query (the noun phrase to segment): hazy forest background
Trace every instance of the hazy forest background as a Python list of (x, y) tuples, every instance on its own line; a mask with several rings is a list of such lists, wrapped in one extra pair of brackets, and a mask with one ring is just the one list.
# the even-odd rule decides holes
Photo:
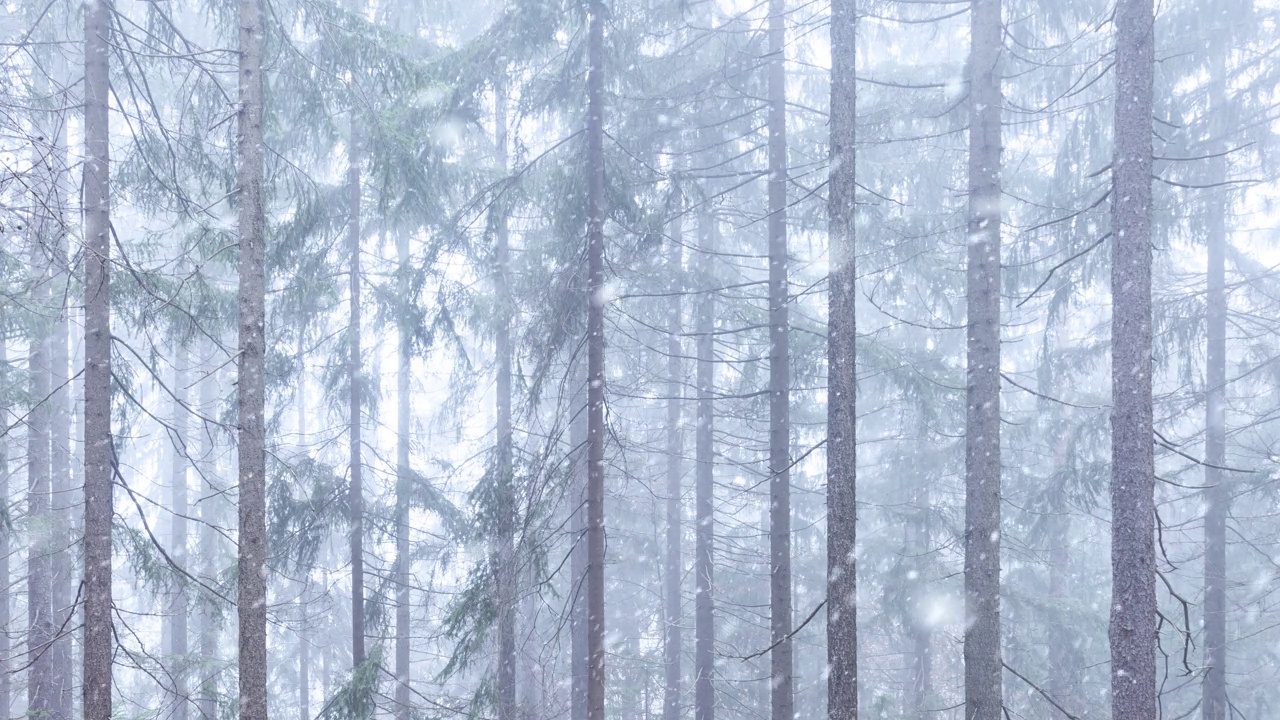
[(103, 0), (7, 0), (0, 7), (0, 718), (490, 720), (1076, 719), (1273, 720), (1280, 712), (1280, 3), (1272, 0)]

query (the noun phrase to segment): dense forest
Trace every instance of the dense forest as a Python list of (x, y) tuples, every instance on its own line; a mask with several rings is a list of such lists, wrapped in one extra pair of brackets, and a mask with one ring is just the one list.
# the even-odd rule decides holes
[(0, 9), (0, 720), (66, 720), (558, 720), (1026, 720), (1272, 720), (1280, 716), (1280, 0), (475, 0), (8, 0)]

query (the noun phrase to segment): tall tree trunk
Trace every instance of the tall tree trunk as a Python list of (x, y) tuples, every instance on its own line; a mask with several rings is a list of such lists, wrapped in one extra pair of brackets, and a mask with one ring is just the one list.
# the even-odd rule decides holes
[[(217, 578), (219, 572), (220, 538), (217, 528), (223, 519), (218, 505), (221, 500), (221, 489), (215, 480), (217, 465), (215, 457), (215, 428), (206, 423), (201, 427), (198, 466), (201, 479), (202, 496), (199, 502), (201, 524), (199, 534), (202, 562), (202, 576), (207, 579)], [(216, 708), (219, 667), (218, 658), (219, 637), (216, 614), (207, 607), (202, 607), (196, 616), (198, 621), (198, 641), (201, 673), (198, 694), (198, 707), (201, 720), (217, 720)], [(206, 375), (199, 381), (198, 398), (200, 415), (207, 417), (214, 416), (216, 412), (214, 394), (218, 372), (205, 369)]]
[[(495, 340), (496, 368), (496, 465), (499, 503), (498, 514), (497, 561), (498, 641), (498, 720), (514, 720), (516, 716), (516, 578), (515, 525), (517, 513), (514, 483), (512, 409), (512, 355), (510, 339), (513, 304), (510, 291), (509, 235), (505, 209), (495, 202), (493, 219), (495, 227), (495, 295), (497, 303)], [(508, 164), (507, 89), (504, 79), (495, 86), (495, 131), (496, 161), (500, 173), (506, 174)]]
[(570, 611), (571, 659), (570, 720), (587, 720), (587, 688), (589, 659), (588, 655), (587, 632), (588, 625), (586, 588), (588, 563), (586, 538), (587, 528), (586, 510), (588, 421), (586, 407), (586, 379), (580, 372), (581, 366), (575, 360), (570, 367), (570, 386), (575, 388), (570, 413), (570, 443), (573, 455), (573, 487), (571, 493), (572, 512), (571, 529), (574, 544), (571, 553), (571, 603)]
[(965, 557), (965, 716), (971, 720), (1000, 720), (1002, 715), (1002, 678), (1000, 608), (1001, 485), (1000, 411), (1001, 151), (1001, 60), (1003, 35), (1000, 0), (973, 0), (971, 6), (969, 161), (966, 430)]
[[(10, 554), (13, 549), (12, 531), (10, 523), (0, 525), (0, 717), (9, 718), (12, 707), (12, 672), (10, 626), (12, 619), (11, 615)], [(12, 512), (9, 454), (10, 434), (5, 434), (0, 440), (0, 496), (3, 500), (3, 509), (8, 514)], [(0, 336), (0, 369), (8, 370), (7, 339)], [(11, 424), (8, 407), (0, 415), (0, 426), (8, 428)]]
[[(28, 713), (48, 718), (56, 711), (57, 692), (51, 645), (56, 628), (53, 619), (52, 576), (52, 558), (55, 552), (54, 520), (51, 511), (51, 444), (52, 416), (50, 342), (49, 322), (42, 316), (28, 342), (28, 386), (32, 404), (27, 425), (27, 516), (28, 538), (27, 563), (27, 677)], [(33, 278), (37, 306), (41, 312), (46, 312), (52, 300), (46, 244), (54, 222), (52, 217), (32, 218), (31, 268), (38, 274)], [(40, 206), (48, 202), (47, 197), (37, 197), (33, 200)]]
[(351, 125), (347, 180), (349, 210), (347, 229), (349, 260), (349, 350), (348, 369), (349, 391), (349, 418), (348, 425), (350, 476), (349, 497), (349, 528), (351, 575), (351, 593), (352, 663), (357, 668), (366, 660), (365, 634), (363, 543), (363, 505), (361, 415), (362, 406), (361, 314), (360, 309), (361, 287), (361, 179), (362, 139), (353, 109)]
[(1154, 534), (1154, 473), (1152, 383), (1151, 237), (1153, 140), (1154, 16), (1153, 0), (1118, 0), (1115, 18), (1117, 37), (1115, 73), (1117, 77), (1112, 200), (1112, 474), (1110, 492), (1112, 507), (1112, 596), (1109, 633), (1111, 666), (1112, 717), (1128, 720), (1153, 720), (1156, 716), (1156, 667), (1157, 615)]
[(794, 696), (792, 620), (789, 397), (790, 371), (788, 261), (786, 205), (788, 174), (786, 126), (785, 0), (770, 0), (768, 23), (768, 201), (769, 313), (770, 335), (769, 367), (770, 429), (769, 433), (770, 541), (771, 714), (772, 720), (794, 720)]
[[(409, 720), (412, 709), (410, 694), (411, 667), (410, 644), (411, 623), (409, 510), (412, 483), (410, 459), (412, 343), (411, 328), (402, 308), (398, 337), (397, 398), (397, 469), (396, 506), (396, 542), (395, 689), (395, 720)], [(396, 242), (399, 271), (399, 300), (406, 308), (409, 303), (409, 278), (412, 271), (408, 235), (400, 232)]]
[[(188, 454), (188, 411), (187, 407), (188, 357), (186, 348), (180, 346), (176, 351), (174, 362), (172, 431), (174, 435), (170, 472), (171, 487), (169, 555), (179, 567), (186, 568), (188, 495), (187, 482)], [(172, 682), (168, 700), (170, 720), (186, 720), (189, 714), (187, 617), (188, 607), (186, 592), (179, 578), (176, 588), (170, 595), (162, 634), (166, 637), (165, 650)]]
[(604, 81), (604, 0), (590, 0), (588, 24), (588, 117), (587, 121), (588, 167), (587, 227), (588, 233), (588, 313), (587, 336), (588, 364), (588, 420), (586, 509), (587, 513), (587, 641), (588, 667), (587, 700), (588, 720), (605, 720), (605, 658), (604, 573), (605, 551), (604, 515), (604, 405), (605, 401), (604, 354), (604, 270), (605, 174), (603, 144)]
[(110, 720), (112, 709), (112, 660), (114, 645), (112, 618), (112, 540), (114, 451), (111, 430), (111, 352), (109, 260), (109, 177), (108, 54), (111, 43), (110, 17), (114, 9), (110, 0), (85, 4), (84, 142), (85, 158), (82, 183), (84, 227), (85, 298), (84, 381), (85, 404), (84, 447), (84, 577), (82, 710), (85, 720)]
[(699, 279), (701, 290), (698, 300), (696, 327), (697, 336), (696, 361), (697, 413), (695, 445), (696, 478), (695, 505), (695, 720), (714, 720), (715, 712), (714, 544), (715, 538), (714, 511), (714, 422), (715, 364), (714, 352), (715, 302), (712, 260), (716, 245), (716, 217), (706, 212), (699, 220)]
[(858, 708), (857, 673), (856, 494), (856, 258), (855, 231), (856, 201), (856, 0), (833, 0), (830, 32), (832, 53), (829, 194), (829, 220), (830, 252), (828, 328), (827, 535), (827, 591), (828, 717), (832, 720), (855, 720)]
[[(1226, 681), (1226, 584), (1227, 580), (1226, 525), (1230, 510), (1230, 491), (1223, 470), (1226, 459), (1226, 351), (1227, 297), (1225, 280), (1228, 198), (1219, 191), (1210, 197), (1206, 220), (1207, 270), (1207, 310), (1205, 483), (1206, 487), (1204, 584), (1205, 588), (1204, 613), (1205, 672), (1202, 689), (1202, 720), (1227, 720), (1229, 714)], [(1218, 51), (1211, 61), (1211, 111), (1226, 114), (1226, 68), (1223, 53)], [(1218, 143), (1217, 155), (1211, 159), (1210, 183), (1221, 184), (1226, 181), (1225, 143)]]
[(262, 49), (264, 32), (261, 0), (240, 0), (238, 144), (239, 280), (238, 446), (239, 490), (238, 522), (239, 712), (239, 720), (267, 720), (267, 690), (266, 611), (267, 607), (265, 501), (266, 490), (265, 465), (265, 223), (263, 177), (263, 106)]
[(667, 261), (670, 292), (668, 311), (667, 344), (668, 373), (666, 411), (667, 494), (665, 511), (666, 531), (666, 553), (664, 591), (664, 659), (665, 677), (663, 701), (663, 720), (678, 720), (681, 714), (682, 596), (683, 559), (681, 551), (682, 529), (682, 475), (683, 438), (681, 431), (682, 400), (683, 390), (681, 331), (681, 315), (683, 224), (683, 195), (678, 198), (671, 231), (673, 240)]
[[(302, 587), (298, 598), (297, 619), (299, 624), (298, 641), (298, 703), (300, 720), (311, 720), (310, 700), (312, 636), (308, 613), (313, 596), (311, 587), (310, 568), (303, 569), (301, 579)], [(295, 403), (297, 440), (299, 457), (308, 452), (307, 393), (306, 385), (308, 369), (305, 343), (308, 318), (303, 314), (298, 327), (297, 353), (298, 375)]]

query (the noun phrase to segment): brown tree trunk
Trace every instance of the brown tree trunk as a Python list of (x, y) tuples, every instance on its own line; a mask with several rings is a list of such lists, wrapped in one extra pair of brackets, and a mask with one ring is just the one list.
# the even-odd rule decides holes
[(1117, 37), (1115, 74), (1117, 78), (1112, 199), (1112, 476), (1110, 490), (1112, 509), (1112, 597), (1109, 629), (1113, 718), (1128, 720), (1155, 720), (1157, 712), (1156, 673), (1157, 610), (1154, 535), (1154, 470), (1152, 385), (1151, 247), (1154, 44), (1154, 0), (1118, 0), (1115, 18)]
[(973, 0), (971, 7), (969, 163), (966, 426), (965, 557), (965, 716), (971, 720), (1001, 720), (1003, 710), (1000, 612), (1001, 482), (1000, 416), (1001, 147), (1001, 62), (1003, 31), (1000, 0)]
[(794, 698), (792, 620), (789, 391), (790, 375), (788, 259), (786, 203), (788, 176), (786, 125), (785, 20), (785, 0), (770, 0), (768, 23), (768, 201), (769, 313), (770, 335), (769, 367), (770, 429), (769, 434), (770, 538), (771, 720), (794, 720)]
[(588, 183), (587, 211), (588, 237), (588, 313), (587, 336), (588, 366), (588, 414), (586, 524), (587, 556), (587, 628), (588, 681), (587, 686), (587, 720), (605, 720), (605, 658), (604, 573), (605, 551), (604, 513), (604, 454), (605, 438), (604, 415), (605, 394), (604, 361), (604, 269), (605, 175), (603, 145), (604, 80), (604, 0), (590, 0), (588, 23), (588, 77), (587, 161)]
[(111, 45), (111, 16), (113, 9), (111, 0), (103, 0), (85, 5), (84, 135), (85, 139), (83, 190), (85, 289), (84, 390), (85, 396), (84, 457), (84, 562), (83, 713), (85, 720), (110, 720), (112, 713), (112, 660), (114, 645), (112, 618), (112, 550), (113, 486), (115, 461), (111, 429), (111, 350), (109, 260), (109, 178), (108, 52)]
[(827, 600), (828, 716), (830, 720), (856, 720), (858, 708), (857, 667), (856, 498), (856, 250), (855, 238), (856, 194), (856, 0), (833, 0), (830, 33), (832, 53), (829, 194), (828, 217), (830, 243), (827, 418)]
[(267, 692), (266, 611), (267, 606), (265, 500), (266, 491), (265, 464), (265, 225), (263, 179), (263, 104), (262, 51), (264, 31), (261, 0), (240, 0), (238, 141), (239, 281), (238, 435), (239, 488), (238, 583), (239, 651), (239, 720), (267, 720)]

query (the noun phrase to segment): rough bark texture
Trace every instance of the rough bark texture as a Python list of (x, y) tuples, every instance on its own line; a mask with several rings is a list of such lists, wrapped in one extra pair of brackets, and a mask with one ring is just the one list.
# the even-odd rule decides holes
[(768, 199), (769, 323), (770, 327), (769, 376), (770, 424), (769, 437), (770, 543), (771, 716), (773, 720), (793, 720), (794, 710), (791, 562), (789, 381), (790, 377), (788, 258), (786, 209), (788, 172), (786, 128), (785, 21), (785, 0), (770, 0), (768, 23)]
[(667, 326), (667, 347), (668, 373), (666, 409), (666, 446), (667, 464), (666, 473), (664, 593), (664, 671), (663, 720), (678, 720), (681, 712), (681, 661), (683, 641), (682, 626), (682, 595), (683, 561), (681, 549), (682, 517), (683, 436), (681, 430), (683, 382), (681, 358), (683, 354), (680, 338), (682, 329), (681, 306), (683, 248), (682, 200), (677, 200), (671, 231), (673, 241), (669, 249), (667, 273), (670, 281)]
[[(1205, 671), (1202, 689), (1202, 720), (1227, 720), (1229, 713), (1226, 682), (1226, 619), (1227, 548), (1226, 526), (1230, 511), (1230, 492), (1224, 467), (1226, 459), (1226, 351), (1227, 299), (1225, 279), (1228, 199), (1220, 190), (1210, 197), (1205, 226), (1207, 253), (1207, 335), (1206, 358), (1205, 524), (1204, 597), (1204, 649)], [(1219, 51), (1212, 61), (1211, 111), (1225, 112), (1225, 59)], [(1226, 155), (1219, 155), (1211, 159), (1209, 183), (1220, 184), (1226, 180)], [(1222, 153), (1227, 149), (1220, 142), (1217, 152)]]
[(588, 409), (586, 526), (587, 554), (587, 649), (588, 661), (587, 710), (588, 720), (603, 720), (605, 713), (605, 658), (604, 573), (605, 551), (604, 516), (604, 405), (605, 401), (604, 354), (605, 345), (604, 330), (604, 190), (605, 176), (603, 144), (604, 80), (604, 0), (590, 0), (588, 23), (588, 69), (587, 169), (588, 175), (587, 219), (588, 261), (588, 313), (587, 336), (588, 366)]
[(238, 448), (238, 522), (239, 720), (267, 720), (266, 588), (265, 467), (265, 226), (263, 180), (263, 87), (262, 68), (263, 24), (261, 0), (240, 0), (239, 57), (238, 159), (239, 267)]
[[(409, 516), (411, 484), (410, 449), (411, 402), (412, 336), (407, 320), (402, 318), (399, 326), (397, 384), (397, 468), (396, 505), (396, 543), (395, 688), (395, 720), (409, 720), (412, 708), (410, 694), (411, 668), (410, 643), (411, 621)], [(399, 264), (401, 301), (409, 303), (409, 278), (412, 271), (407, 234), (402, 233), (397, 239), (397, 259)]]
[(1128, 720), (1156, 719), (1156, 665), (1157, 615), (1154, 534), (1154, 464), (1152, 408), (1152, 320), (1151, 297), (1152, 136), (1154, 63), (1153, 0), (1119, 0), (1116, 12), (1117, 43), (1116, 58), (1117, 97), (1115, 119), (1112, 202), (1112, 397), (1112, 474), (1110, 492), (1112, 508), (1112, 598), (1109, 629), (1113, 718)]
[[(187, 484), (188, 454), (188, 413), (187, 409), (188, 361), (186, 349), (181, 347), (176, 350), (174, 361), (172, 420), (173, 446), (170, 459), (170, 535), (168, 541), (168, 554), (179, 567), (187, 568), (187, 532), (188, 495)], [(182, 579), (178, 578), (175, 588), (169, 595), (162, 631), (171, 682), (167, 704), (169, 720), (187, 720), (189, 715), (188, 662), (188, 602)]]
[(108, 65), (112, 3), (108, 0), (99, 0), (84, 5), (85, 39), (84, 113), (85, 153), (83, 188), (85, 295), (84, 383), (85, 403), (84, 451), (84, 639), (83, 643), (82, 710), (85, 720), (109, 720), (112, 712), (112, 660), (114, 645), (111, 613), (113, 486), (114, 454), (111, 430), (111, 339), (109, 301), (109, 218)]
[(858, 708), (857, 667), (856, 500), (856, 249), (855, 245), (856, 187), (856, 0), (833, 0), (830, 33), (832, 49), (828, 226), (830, 242), (827, 409), (827, 609), (828, 717), (832, 720), (855, 720)]
[(969, 162), (966, 427), (965, 553), (965, 717), (971, 720), (1000, 720), (1002, 713), (1002, 681), (1000, 603), (1001, 492), (1000, 410), (1001, 146), (1001, 79), (1002, 29), (1000, 0), (973, 0), (971, 7)]
[(713, 291), (712, 257), (716, 246), (716, 219), (709, 212), (701, 216), (699, 223), (699, 280), (701, 288), (698, 298), (696, 327), (697, 337), (696, 357), (697, 417), (695, 444), (696, 479), (695, 486), (695, 720), (714, 720), (716, 700), (715, 689), (714, 562), (715, 525), (714, 520), (714, 411), (715, 375), (714, 357), (715, 299)]
[(362, 141), (354, 114), (352, 120), (347, 174), (348, 210), (347, 236), (349, 257), (349, 352), (348, 365), (349, 399), (348, 437), (349, 441), (349, 530), (351, 577), (352, 666), (360, 666), (366, 659), (365, 636), (363, 541), (363, 478), (361, 416), (362, 412), (361, 299), (361, 181)]

